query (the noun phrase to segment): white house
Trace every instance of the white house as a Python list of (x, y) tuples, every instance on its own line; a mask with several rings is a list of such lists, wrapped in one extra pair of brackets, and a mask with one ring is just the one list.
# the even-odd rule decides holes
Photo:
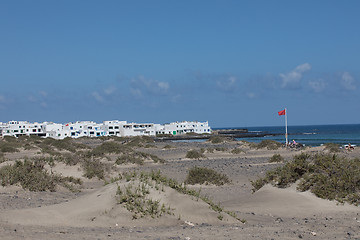
[(32, 135), (43, 136), (45, 138), (46, 134), (43, 130), (42, 124), (40, 123), (34, 122), (36, 123), (30, 123), (26, 121), (9, 121), (6, 127), (3, 127), (2, 134), (4, 136), (13, 136), (17, 137), (25, 135), (29, 136)]
[(140, 123), (128, 123), (125, 121), (113, 120), (111, 121), (105, 121), (102, 123), (98, 123), (91, 121), (78, 121), (74, 123), (70, 123), (62, 124), (50, 122), (36, 123), (30, 123), (26, 121), (10, 121), (7, 123), (0, 123), (0, 136), (13, 136), (18, 137), (24, 135), (28, 136), (33, 135), (58, 139), (63, 139), (67, 137), (77, 138), (82, 137), (118, 136), (124, 137), (125, 136), (156, 136), (156, 134), (164, 134), (179, 135), (189, 133), (195, 133), (200, 134), (207, 133), (211, 133), (211, 129), (207, 122), (187, 121), (167, 123), (168, 124)]
[(120, 132), (121, 136), (154, 136), (156, 135), (156, 131), (153, 123), (126, 123), (120, 128)]
[(160, 126), (161, 127), (157, 129), (157, 134), (164, 134), (179, 135), (189, 133), (198, 133), (196, 134), (210, 133), (212, 132), (210, 126), (209, 128), (208, 122), (201, 122), (193, 121), (189, 122), (187, 121), (183, 121), (181, 122), (174, 122), (165, 124)]

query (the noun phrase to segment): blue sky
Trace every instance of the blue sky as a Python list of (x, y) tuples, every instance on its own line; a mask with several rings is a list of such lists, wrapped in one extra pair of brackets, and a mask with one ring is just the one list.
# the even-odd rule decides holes
[(133, 1), (52, 0), (40, 1), (2, 0), (0, 4), (0, 121), (19, 120), (64, 122), (80, 120), (93, 120), (98, 122), (115, 119), (139, 122), (152, 122), (161, 123), (186, 120), (208, 121), (212, 127), (239, 127), (284, 125), (284, 118), (277, 115), (277, 111), (287, 108), (289, 125), (360, 123), (360, 64), (360, 14), (360, 1), (255, 1), (188, 1), (153, 0)]

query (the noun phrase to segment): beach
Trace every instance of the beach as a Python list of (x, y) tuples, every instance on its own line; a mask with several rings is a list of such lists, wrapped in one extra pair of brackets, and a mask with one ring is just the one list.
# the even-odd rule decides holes
[[(89, 179), (84, 176), (84, 171), (80, 164), (68, 165), (63, 162), (57, 162), (53, 165), (45, 166), (53, 173), (79, 178), (83, 181), (78, 191), (70, 191), (63, 187), (59, 187), (53, 192), (47, 191), (33, 192), (23, 189), (18, 185), (0, 186), (0, 223), (1, 239), (215, 239), (360, 239), (360, 208), (353, 205), (318, 198), (311, 192), (299, 192), (294, 184), (287, 188), (277, 188), (268, 184), (254, 193), (251, 182), (264, 175), (267, 171), (283, 165), (283, 163), (270, 163), (269, 159), (275, 154), (280, 154), (287, 162), (300, 153), (327, 153), (325, 146), (296, 149), (281, 148), (274, 150), (252, 148), (249, 143), (238, 141), (228, 141), (219, 143), (203, 142), (167, 142), (153, 142), (134, 147), (138, 151), (163, 159), (164, 163), (147, 160), (141, 165), (132, 163), (114, 164), (120, 154), (112, 153), (100, 157), (101, 161), (109, 167), (105, 177), (106, 182), (95, 177)], [(203, 167), (212, 169), (229, 177), (230, 183), (218, 186), (213, 184), (203, 184), (187, 185), (188, 188), (208, 197), (214, 203), (219, 204), (223, 210), (220, 214), (214, 211), (204, 202), (195, 197), (180, 193), (169, 187), (161, 185), (162, 190), (150, 189), (149, 195), (169, 207), (171, 214), (165, 214), (159, 217), (147, 216), (135, 219), (131, 213), (119, 203), (116, 197), (119, 186), (124, 190), (128, 183), (123, 179), (115, 180), (119, 173), (160, 171), (162, 175), (181, 183), (185, 182), (189, 169), (194, 167)], [(11, 164), (20, 159), (43, 156), (50, 156), (46, 153), (39, 153), (39, 148), (25, 149), (21, 148), (19, 152), (6, 153), (0, 167)], [(115, 140), (79, 139), (74, 141), (94, 148), (104, 141), (112, 142)], [(338, 155), (353, 158), (360, 158), (360, 148), (356, 147), (353, 151), (341, 150)], [(186, 157), (188, 150), (197, 150), (204, 153), (204, 157), (196, 159)], [(242, 149), (236, 153), (232, 152), (233, 149)], [(235, 218), (225, 212), (234, 213)], [(60, 152), (70, 154), (65, 149)]]

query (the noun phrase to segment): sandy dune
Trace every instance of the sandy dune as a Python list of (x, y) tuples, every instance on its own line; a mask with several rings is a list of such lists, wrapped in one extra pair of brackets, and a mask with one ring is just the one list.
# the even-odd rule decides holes
[[(0, 188), (0, 198), (2, 205), (0, 212), (0, 231), (4, 239), (167, 239), (316, 239), (330, 239), (334, 238), (347, 239), (360, 239), (360, 209), (356, 206), (320, 199), (309, 192), (297, 192), (295, 185), (285, 189), (280, 189), (267, 185), (252, 195), (250, 180), (254, 179), (280, 164), (268, 163), (268, 159), (275, 153), (279, 153), (287, 159), (301, 152), (283, 149), (270, 151), (246, 149), (245, 153), (235, 154), (224, 152), (206, 153), (207, 159), (185, 159), (186, 151), (191, 148), (206, 148), (208, 143), (172, 143), (173, 149), (163, 150), (164, 143), (157, 143), (157, 148), (143, 150), (168, 160), (165, 164), (155, 164), (147, 162), (142, 166), (131, 164), (119, 166), (113, 169), (113, 176), (118, 171), (143, 171), (160, 170), (163, 174), (182, 182), (188, 169), (194, 166), (206, 166), (228, 175), (232, 183), (221, 187), (196, 185), (192, 187), (220, 203), (224, 209), (236, 213), (238, 218), (246, 220), (245, 224), (222, 212), (223, 219), (204, 202), (193, 197), (179, 193), (168, 187), (164, 187), (164, 191), (151, 188), (149, 197), (172, 209), (172, 214), (153, 219), (148, 217), (132, 220), (132, 213), (117, 203), (116, 192), (119, 185), (123, 190), (128, 183), (123, 180), (103, 186), (103, 182), (95, 179), (89, 180), (83, 177), (80, 165), (68, 166), (58, 162), (51, 170), (64, 176), (80, 177), (84, 182), (82, 193), (61, 192), (57, 193), (32, 193), (13, 186)], [(306, 152), (321, 152), (324, 148), (308, 148)], [(360, 156), (359, 151), (353, 151), (350, 156)], [(9, 161), (0, 165), (12, 163)]]

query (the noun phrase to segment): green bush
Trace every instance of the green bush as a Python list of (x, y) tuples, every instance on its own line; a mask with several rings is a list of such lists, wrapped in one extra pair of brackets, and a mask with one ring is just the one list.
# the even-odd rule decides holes
[(278, 163), (279, 162), (283, 162), (284, 160), (284, 158), (279, 154), (275, 154), (270, 158), (269, 163), (274, 163), (274, 162)]
[(189, 150), (186, 155), (185, 157), (187, 158), (196, 159), (203, 158), (206, 156), (200, 152), (199, 152), (196, 150)]
[(199, 167), (193, 167), (195, 168), (190, 169), (187, 177), (185, 181), (186, 184), (206, 184), (223, 185), (230, 182), (229, 178), (224, 174), (221, 174), (212, 169)]

